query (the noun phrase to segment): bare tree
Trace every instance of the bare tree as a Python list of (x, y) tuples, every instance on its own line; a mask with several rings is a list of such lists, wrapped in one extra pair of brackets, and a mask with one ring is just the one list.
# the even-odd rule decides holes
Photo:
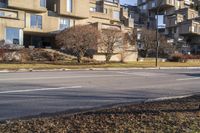
[(134, 29), (132, 31), (125, 33), (124, 38), (124, 43), (128, 43), (133, 46), (134, 45), (136, 44), (137, 36), (137, 31), (138, 30)]
[[(154, 52), (153, 53), (156, 51), (157, 45), (155, 42), (156, 42), (156, 35), (155, 30), (150, 30), (143, 28), (141, 31), (140, 40), (142, 43), (142, 50), (145, 57), (147, 57), (150, 52)], [(160, 54), (167, 54), (167, 52), (172, 52), (173, 48), (173, 46), (169, 43), (167, 43), (167, 38), (165, 36), (158, 34), (159, 42), (159, 50)]]
[(148, 55), (148, 51), (152, 50), (153, 48), (155, 51), (156, 47), (156, 43), (155, 45), (156, 39), (156, 35), (154, 30), (149, 30), (145, 28), (143, 28), (140, 33), (140, 40), (142, 43), (142, 50), (145, 57), (149, 56)]
[(4, 55), (4, 42), (5, 44), (4, 40), (1, 40), (0, 43), (0, 59), (1, 61)]
[(77, 62), (80, 63), (82, 58), (86, 52), (86, 51), (90, 49), (94, 49), (97, 47), (98, 41), (100, 35), (98, 30), (94, 26), (88, 25), (79, 25), (68, 29), (66, 29), (60, 32), (56, 37), (57, 45), (61, 47), (61, 48), (68, 49), (72, 50), (75, 54), (77, 58)]
[(123, 34), (120, 30), (112, 29), (105, 29), (103, 30), (102, 31), (101, 39), (102, 43), (101, 41), (100, 46), (101, 50), (105, 53), (106, 58), (106, 62), (109, 62), (116, 49), (116, 48), (120, 48), (120, 45), (123, 45)]
[(7, 44), (6, 44), (5, 40), (0, 40), (0, 56), (1, 60), (4, 58), (5, 54), (9, 49), (13, 48), (12, 45), (11, 43), (11, 45)]

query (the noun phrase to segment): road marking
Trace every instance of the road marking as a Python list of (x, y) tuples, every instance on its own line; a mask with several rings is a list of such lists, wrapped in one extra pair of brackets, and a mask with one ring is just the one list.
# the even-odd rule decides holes
[(129, 75), (142, 76), (144, 77), (149, 76), (147, 77), (156, 76), (164, 76), (164, 74), (158, 73), (142, 72), (118, 72), (116, 73)]
[(196, 80), (200, 79), (200, 77), (197, 77), (193, 78), (188, 78), (176, 79), (178, 81), (183, 81)]
[(82, 76), (75, 76), (65, 77), (67, 76), (63, 77), (40, 77), (26, 78), (12, 78), (0, 79), (0, 81), (12, 81), (10, 80), (14, 81), (15, 80), (17, 81), (24, 80), (22, 81), (27, 80), (34, 80), (49, 79), (65, 79), (80, 78), (94, 78), (109, 77), (123, 77), (128, 75), (92, 75), (84, 76), (86, 75)]
[(51, 88), (47, 88), (33, 89), (20, 90), (6, 91), (0, 91), (0, 94), (3, 94), (16, 93), (31, 92), (40, 91), (55, 90), (71, 89), (75, 89), (82, 88), (82, 86), (73, 86), (69, 87), (63, 87)]

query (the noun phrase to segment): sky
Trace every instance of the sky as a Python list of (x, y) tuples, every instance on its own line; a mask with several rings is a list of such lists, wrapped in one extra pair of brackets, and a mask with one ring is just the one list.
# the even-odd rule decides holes
[(126, 4), (135, 5), (137, 1), (138, 0), (120, 0), (121, 2), (121, 4)]

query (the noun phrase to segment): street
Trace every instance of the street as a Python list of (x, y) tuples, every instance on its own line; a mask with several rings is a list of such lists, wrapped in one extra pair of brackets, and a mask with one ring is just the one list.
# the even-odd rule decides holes
[(36, 115), (47, 113), (53, 113), (65, 111), (72, 111), (86, 109), (97, 108), (116, 104), (132, 102), (141, 102), (150, 99), (165, 97), (178, 96), (193, 94), (196, 94), (200, 92), (200, 70), (127, 70), (125, 71), (121, 70), (115, 71), (80, 71), (46, 72), (32, 72), (10, 73), (0, 73), (0, 120), (3, 120)]

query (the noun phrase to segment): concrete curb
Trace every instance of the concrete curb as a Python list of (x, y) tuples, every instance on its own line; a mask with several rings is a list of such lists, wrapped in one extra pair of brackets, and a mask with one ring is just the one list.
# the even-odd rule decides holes
[(192, 95), (188, 95), (176, 96), (162, 97), (158, 98), (150, 99), (145, 100), (145, 103), (154, 102), (163, 101), (177, 99), (187, 98), (195, 95), (190, 94)]
[(68, 69), (64, 68), (56, 69), (30, 69), (32, 68), (28, 69), (22, 69), (12, 70), (6, 69), (0, 70), (0, 73), (5, 73), (20, 72), (49, 72), (64, 71), (107, 71), (105, 70), (112, 71), (128, 70), (200, 70), (200, 67), (156, 67), (158, 68), (154, 67), (150, 67), (148, 68), (93, 68), (77, 69)]

